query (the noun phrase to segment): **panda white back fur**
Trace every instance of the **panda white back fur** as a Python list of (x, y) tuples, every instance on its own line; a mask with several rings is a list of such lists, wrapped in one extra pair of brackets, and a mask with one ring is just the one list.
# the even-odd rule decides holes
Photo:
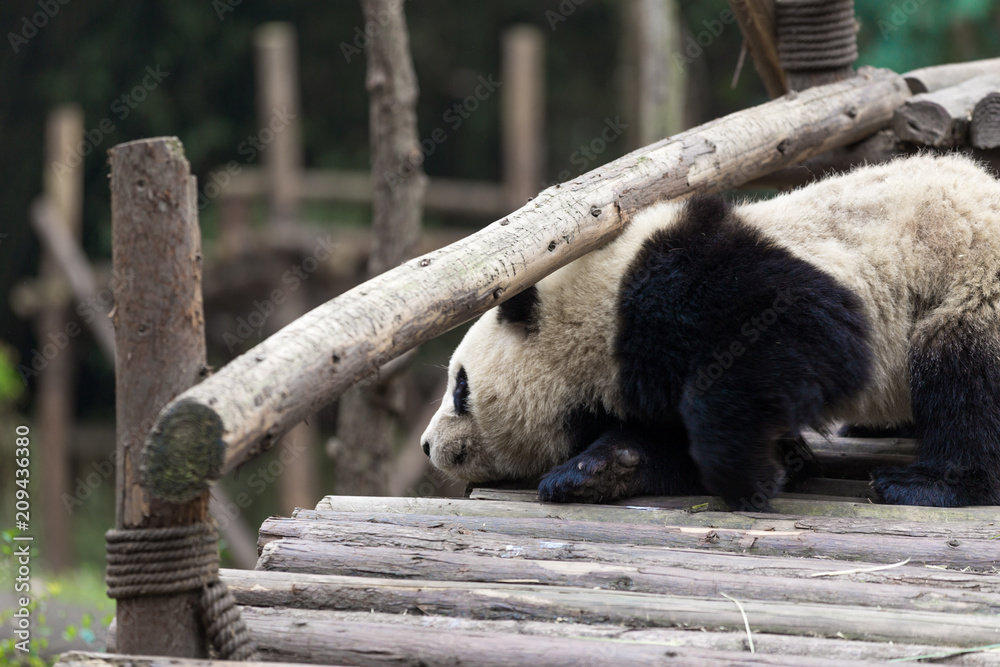
[(540, 477), (540, 496), (551, 501), (606, 501), (637, 494), (717, 493), (733, 507), (760, 508), (809, 457), (795, 442), (801, 428), (839, 420), (875, 427), (910, 425), (922, 444), (916, 464), (873, 471), (873, 487), (886, 503), (943, 505), (1000, 504), (1000, 183), (964, 157), (918, 156), (856, 170), (765, 201), (732, 207), (715, 196), (655, 205), (639, 213), (619, 239), (563, 268), (488, 313), (475, 323), (452, 356), (446, 397), (421, 440), (434, 465), (457, 478), (477, 482)]

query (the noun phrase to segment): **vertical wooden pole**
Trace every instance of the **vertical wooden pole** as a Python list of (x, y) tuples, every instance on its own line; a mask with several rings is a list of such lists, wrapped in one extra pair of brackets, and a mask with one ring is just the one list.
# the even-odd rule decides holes
[(296, 47), (297, 43), (294, 27), (287, 23), (274, 22), (265, 24), (258, 29), (255, 36), (255, 48), (258, 86), (258, 116), (260, 124), (257, 138), (263, 149), (261, 153), (269, 199), (271, 220), (278, 225), (294, 224), (298, 219), (301, 183), (302, 157), (299, 117), (299, 104)]
[[(409, 48), (409, 40), (403, 3), (392, 0), (361, 0), (366, 22), (377, 22), (384, 27), (371, 38), (366, 50), (367, 65), (366, 86), (369, 96), (369, 124), (371, 139), (373, 198), (373, 244), (367, 269), (370, 276), (378, 275), (397, 266), (415, 254), (419, 243), (426, 179), (422, 169), (422, 158), (417, 131), (416, 106), (418, 87)], [(353, 387), (339, 399), (338, 434), (341, 445), (335, 456), (337, 493), (363, 495), (384, 494), (387, 489), (389, 464), (392, 458), (399, 403), (405, 389), (397, 377), (381, 378)]]
[[(153, 499), (147, 492), (140, 468), (140, 455), (143, 442), (159, 411), (181, 392), (200, 380), (207, 369), (201, 287), (202, 256), (197, 214), (197, 189), (180, 141), (173, 137), (142, 140), (118, 145), (110, 150), (113, 270), (132, 277), (116, 292), (113, 320), (116, 332), (117, 502), (116, 524), (118, 528), (162, 527), (183, 525), (207, 520), (208, 492), (188, 503), (178, 506)], [(198, 592), (118, 600), (118, 650), (123, 653), (191, 657), (206, 657), (204, 633), (198, 614)]]
[(542, 189), (544, 176), (545, 145), (544, 128), (544, 38), (540, 28), (528, 25), (520, 25), (506, 30), (502, 39), (501, 112), (503, 179), (508, 205), (511, 210), (517, 209)]
[(779, 60), (775, 24), (775, 0), (729, 0), (730, 7), (742, 32), (756, 69), (771, 99), (785, 95), (789, 90), (787, 78)]
[[(51, 345), (56, 352), (38, 378), (38, 418), (41, 432), (40, 445), (44, 463), (41, 505), (44, 521), (44, 544), (43, 558), (48, 570), (59, 571), (69, 566), (73, 558), (73, 545), (69, 515), (61, 500), (63, 493), (70, 493), (69, 448), (70, 431), (73, 425), (75, 369), (75, 337), (79, 334), (80, 325), (70, 314), (65, 306), (50, 305), (42, 311), (38, 320), (38, 348), (44, 352)], [(68, 234), (75, 239), (80, 238), (82, 197), (82, 161), (73, 159), (75, 150), (83, 135), (83, 112), (78, 106), (66, 106), (55, 110), (49, 117), (46, 130), (46, 164), (44, 176), (45, 196), (51, 209)], [(41, 274), (43, 281), (62, 277), (55, 259), (48, 250), (42, 255)]]
[(625, 7), (624, 25), (625, 29), (623, 58), (634, 61), (632, 65), (625, 64), (623, 71), (628, 80), (625, 84), (631, 112), (627, 114), (630, 127), (627, 132), (630, 146), (634, 148), (646, 145), (683, 131), (687, 125), (685, 117), (687, 84), (687, 71), (677, 64), (676, 55), (682, 51), (680, 15), (676, 0), (630, 0)]
[[(273, 130), (273, 138), (262, 151), (265, 181), (270, 213), (270, 224), (278, 230), (286, 230), (298, 223), (301, 204), (302, 159), (296, 50), (297, 42), (294, 25), (274, 21), (258, 28), (255, 41), (259, 90), (258, 103), (259, 132), (262, 139)], [(296, 507), (311, 507), (319, 500), (315, 467), (312, 463), (317, 437), (314, 427), (302, 421), (281, 440), (282, 473), (278, 478), (280, 511), (290, 512)], [(309, 310), (305, 289), (289, 290), (270, 323), (272, 332), (283, 327)]]

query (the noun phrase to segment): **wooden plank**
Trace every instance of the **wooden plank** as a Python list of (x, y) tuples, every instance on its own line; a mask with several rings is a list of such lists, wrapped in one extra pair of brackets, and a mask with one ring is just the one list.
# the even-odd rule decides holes
[[(233, 661), (198, 659), (185, 659), (173, 657), (134, 655), (127, 655), (73, 651), (61, 655), (57, 663), (57, 667), (232, 667)], [(301, 667), (301, 665), (287, 662), (279, 662), (246, 661), (237, 663), (242, 667)]]
[[(763, 529), (739, 529), (693, 526), (645, 525), (568, 520), (552, 521), (535, 518), (503, 518), (383, 515), (370, 518), (383, 523), (386, 532), (379, 536), (391, 540), (395, 524), (424, 530), (426, 540), (449, 539), (448, 531), (460, 530), (473, 531), (479, 537), (483, 533), (497, 533), (505, 536), (546, 540), (551, 544), (563, 541), (585, 541), (694, 549), (764, 556), (820, 557), (842, 560), (881, 563), (895, 563), (910, 558), (914, 563), (990, 571), (1000, 563), (1000, 559), (995, 540), (967, 539), (948, 537), (907, 537), (884, 535), (875, 540), (869, 535), (826, 533), (780, 526)], [(360, 535), (375, 532), (374, 528), (358, 525), (354, 539), (361, 540)], [(844, 569), (840, 565), (830, 569)]]
[[(744, 627), (743, 615), (732, 600), (517, 584), (476, 584), (414, 580), (405, 582), (373, 578), (221, 569), (221, 577), (241, 605), (261, 607), (288, 607), (310, 609), (367, 610), (396, 613), (421, 613), (484, 619), (525, 619), (548, 620), (566, 619), (588, 623), (627, 623), (637, 626), (680, 627), (738, 631)], [(888, 611), (855, 606), (802, 603), (741, 601), (752, 631), (867, 640), (940, 644), (944, 646), (979, 646), (995, 642), (1000, 633), (1000, 615), (979, 615), (897, 610)]]
[(980, 592), (954, 591), (916, 585), (882, 584), (844, 580), (837, 577), (787, 577), (660, 566), (616, 563), (611, 557), (595, 561), (576, 559), (536, 559), (522, 557), (516, 547), (499, 557), (479, 553), (390, 547), (364, 547), (298, 539), (279, 539), (266, 544), (257, 566), (258, 570), (331, 575), (463, 582), (520, 583), (704, 597), (712, 597), (723, 591), (737, 599), (850, 605), (891, 609), (992, 614), (1000, 613), (1000, 596)]
[[(337, 519), (309, 518), (305, 520), (271, 517), (262, 524), (259, 543), (261, 548), (271, 541), (285, 537), (336, 543), (358, 547), (380, 546), (447, 551), (464, 551), (501, 557), (580, 560), (701, 569), (725, 572), (800, 577), (845, 569), (864, 569), (876, 566), (871, 562), (853, 562), (847, 565), (823, 559), (808, 559), (786, 556), (756, 556), (709, 551), (702, 549), (641, 544), (643, 531), (637, 531), (637, 539), (618, 542), (603, 539), (605, 524), (590, 526), (593, 530), (582, 537), (574, 537), (572, 527), (561, 535), (557, 529), (541, 538), (505, 531), (510, 524), (484, 526), (478, 521), (471, 527), (457, 524), (452, 517), (434, 517), (339, 514)], [(1000, 575), (955, 571), (912, 564), (870, 572), (857, 572), (839, 577), (855, 581), (933, 586), (1000, 594)], [(951, 530), (951, 525), (895, 524), (907, 531), (916, 528)], [(857, 532), (865, 532), (866, 522), (829, 519), (858, 527)], [(544, 520), (528, 519), (524, 523), (541, 525)]]
[[(620, 522), (658, 525), (669, 523), (680, 525), (704, 525), (701, 519), (684, 518), (690, 511), (651, 508), (643, 512), (611, 505), (554, 504), (484, 501), (442, 498), (396, 498), (345, 496), (326, 496), (318, 502), (316, 510), (329, 511), (508, 517), (553, 517), (565, 519)], [(993, 506), (949, 508), (887, 505), (869, 503), (809, 500), (779, 497), (771, 501), (775, 513), (789, 515), (829, 516), (948, 523), (966, 521), (996, 521), (1000, 516), (1000, 510)], [(719, 527), (750, 527), (753, 517), (767, 518), (768, 514), (721, 511), (710, 517)], [(710, 496), (672, 497), (679, 507), (697, 508), (711, 501), (722, 503)]]
[[(497, 664), (497, 660), (509, 659), (515, 665), (546, 665), (537, 654), (529, 652), (535, 643), (523, 644), (525, 636), (548, 640), (556, 638), (573, 640), (583, 652), (577, 664), (637, 664), (634, 648), (643, 644), (735, 652), (748, 660), (746, 632), (693, 631), (656, 628), (640, 629), (619, 625), (587, 625), (563, 622), (483, 620), (430, 616), (252, 607), (244, 607), (242, 616), (270, 659), (314, 661), (318, 656), (347, 663), (380, 667), (387, 665), (438, 666)], [(760, 633), (752, 633), (756, 659), (774, 655), (801, 662), (818, 655), (842, 665), (855, 665), (860, 659), (881, 661), (939, 653), (945, 649), (924, 644), (882, 643)], [(965, 667), (997, 667), (1000, 663), (1000, 652), (975, 652), (951, 658), (946, 664)], [(505, 642), (498, 655), (483, 655), (477, 640), (484, 632)], [(576, 648), (565, 648), (563, 656), (577, 658)], [(378, 651), (372, 651), (371, 637), (378, 637)], [(431, 641), (430, 651), (419, 650)]]
[(185, 392), (162, 411), (143, 449), (147, 467), (164, 471), (149, 479), (155, 494), (178, 503), (202, 492), (210, 483), (269, 448), (294, 425), (393, 358), (503, 302), (556, 269), (617, 237), (635, 212), (656, 201), (724, 190), (782, 167), (860, 139), (885, 126), (893, 110), (910, 94), (901, 78), (889, 71), (866, 69), (857, 77), (782, 98), (711, 122), (629, 154), (565, 184), (553, 185), (519, 210), (452, 246), (407, 262), (319, 306)]
[(1000, 74), (1000, 58), (993, 58), (968, 62), (952, 63), (922, 68), (907, 72), (903, 76), (912, 93), (916, 94), (930, 92), (958, 85), (968, 80), (987, 74)]

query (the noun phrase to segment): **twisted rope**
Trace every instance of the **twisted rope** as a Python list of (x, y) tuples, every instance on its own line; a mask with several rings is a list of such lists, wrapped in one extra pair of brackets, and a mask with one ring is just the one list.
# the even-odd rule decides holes
[(779, 58), (784, 69), (794, 71), (834, 69), (849, 66), (857, 59), (856, 29), (853, 0), (776, 0), (776, 28)]
[(218, 575), (219, 561), (217, 533), (213, 524), (197, 523), (184, 526), (163, 528), (109, 530), (106, 534), (108, 596), (115, 599), (167, 595), (195, 591), (200, 593), (199, 606), (207, 637), (218, 657), (228, 660), (257, 660), (256, 648), (241, 617), (233, 597)]

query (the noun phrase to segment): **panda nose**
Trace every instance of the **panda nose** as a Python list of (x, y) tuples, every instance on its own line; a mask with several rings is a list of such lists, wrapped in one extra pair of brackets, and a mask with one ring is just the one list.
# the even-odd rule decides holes
[(430, 444), (427, 440), (422, 443), (422, 448), (425, 454), (429, 457), (430, 455)]

